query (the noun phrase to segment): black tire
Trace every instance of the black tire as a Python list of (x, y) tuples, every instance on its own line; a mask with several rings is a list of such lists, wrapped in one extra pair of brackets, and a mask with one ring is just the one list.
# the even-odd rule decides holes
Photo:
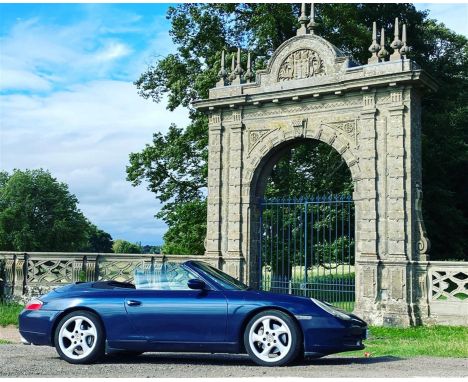
[[(72, 364), (87, 364), (95, 362), (104, 356), (105, 352), (105, 333), (101, 321), (97, 315), (91, 312), (83, 310), (77, 310), (65, 315), (60, 321), (55, 329), (54, 338), (54, 345), (60, 357), (64, 360)], [(73, 358), (67, 355), (62, 349), (60, 343), (60, 333), (63, 326), (71, 319), (83, 317), (91, 322), (95, 329), (96, 336), (91, 339), (91, 349), (87, 355), (80, 358)], [(80, 335), (81, 341), (88, 339)], [(63, 338), (61, 342), (65, 342)]]
[[(302, 351), (302, 331), (294, 319), (284, 312), (276, 310), (266, 310), (257, 314), (250, 320), (245, 329), (243, 336), (245, 348), (251, 359), (260, 366), (282, 366), (290, 364), (298, 358)], [(290, 345), (289, 349), (280, 359), (275, 361), (275, 354), (267, 361), (259, 357), (257, 354), (261, 349), (257, 348), (253, 350), (250, 340), (250, 334), (253, 326), (258, 325), (258, 321), (263, 318), (267, 318), (267, 316), (272, 317), (273, 322), (275, 318), (281, 319), (288, 328), (291, 334), (290, 338), (287, 334), (282, 335), (282, 341), (290, 341)], [(258, 343), (253, 346), (264, 346)], [(275, 349), (275, 344), (271, 343), (273, 349)], [(280, 340), (276, 337), (278, 341)]]

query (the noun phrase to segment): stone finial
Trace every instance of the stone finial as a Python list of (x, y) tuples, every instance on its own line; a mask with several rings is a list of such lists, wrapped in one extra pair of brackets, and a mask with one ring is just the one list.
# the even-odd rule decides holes
[(410, 50), (410, 47), (407, 46), (406, 26), (406, 25), (407, 24), (403, 24), (402, 29), (402, 46), (399, 51), (399, 52), (402, 58), (406, 58), (406, 56)]
[(227, 72), (225, 69), (225, 53), (223, 49), (221, 57), (221, 67), (219, 72), (218, 73), (219, 80), (217, 84), (217, 86), (225, 86), (228, 73)]
[[(233, 84), (240, 84), (242, 81), (242, 75), (244, 72), (244, 71), (241, 66), (241, 52), (240, 48), (238, 48), (237, 53), (237, 60), (236, 65), (233, 71), (234, 74), (233, 79), (231, 82)], [(233, 67), (234, 65), (234, 57), (233, 59)]]
[(315, 29), (317, 25), (317, 24), (315, 21), (315, 14), (314, 3), (311, 3), (311, 10), (309, 20), (310, 18), (309, 24), (308, 22), (307, 28), (310, 34), (315, 34)]
[(247, 83), (251, 83), (254, 78), (254, 75), (251, 69), (251, 54), (252, 53), (248, 52), (247, 65), (247, 69), (245, 73), (244, 77)]
[(373, 40), (368, 50), (372, 53), (372, 55), (368, 60), (368, 64), (377, 63), (379, 62), (379, 58), (378, 58), (377, 54), (380, 49), (380, 45), (377, 42), (377, 28), (376, 23), (374, 20), (373, 25), (372, 40)]
[(401, 54), (400, 56), (399, 50), (402, 46), (402, 43), (399, 38), (399, 29), (398, 18), (399, 17), (395, 18), (395, 26), (394, 39), (390, 45), (394, 50), (393, 54), (390, 56), (390, 60), (396, 60), (401, 59)]
[(378, 53), (377, 54), (381, 62), (385, 61), (385, 59), (388, 55), (389, 54), (387, 50), (385, 48), (385, 33), (384, 28), (381, 28), (381, 38), (380, 47), (381, 47)]
[(236, 79), (237, 73), (236, 75), (235, 64), (235, 56), (234, 54), (232, 55), (231, 70), (229, 76), (229, 80), (231, 83)]
[(236, 72), (239, 77), (243, 72), (244, 72), (241, 66), (241, 50), (242, 49), (238, 48), (237, 53), (237, 59)]
[(303, 35), (307, 34), (307, 29), (306, 24), (309, 20), (307, 16), (306, 15), (306, 4), (304, 3), (302, 3), (301, 8), (301, 14), (298, 20), (301, 25), (299, 29), (297, 31), (297, 35)]

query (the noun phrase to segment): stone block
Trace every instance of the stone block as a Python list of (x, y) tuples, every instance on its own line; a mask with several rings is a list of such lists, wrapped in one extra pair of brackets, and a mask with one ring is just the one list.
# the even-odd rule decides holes
[[(399, 255), (405, 254), (405, 242), (404, 238), (400, 239), (402, 240), (388, 239), (388, 251), (390, 255), (396, 255), (401, 256)], [(404, 234), (399, 233), (398, 235), (400, 236), (404, 236)]]
[[(357, 248), (358, 252), (367, 253), (376, 253), (376, 241), (374, 240), (367, 240), (365, 236), (369, 236), (370, 237), (372, 235), (366, 235), (365, 234), (363, 238), (361, 234), (361, 239), (357, 244)], [(375, 238), (375, 234), (374, 232), (374, 236)]]

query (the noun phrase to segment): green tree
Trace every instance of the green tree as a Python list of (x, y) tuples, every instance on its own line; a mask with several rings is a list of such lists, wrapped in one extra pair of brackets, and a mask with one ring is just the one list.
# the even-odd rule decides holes
[(87, 246), (82, 250), (86, 252), (101, 253), (109, 253), (113, 252), (113, 241), (112, 236), (108, 233), (100, 229), (89, 221), (88, 226), (88, 233)]
[[(294, 35), (297, 26), (298, 4), (184, 4), (169, 8), (167, 16), (172, 24), (171, 35), (178, 51), (163, 58), (150, 67), (135, 83), (140, 95), (158, 102), (164, 94), (168, 97), (168, 109), (173, 110), (179, 106), (189, 107), (191, 123), (185, 130), (172, 126), (167, 135), (156, 134), (152, 143), (139, 153), (132, 153), (127, 171), (129, 180), (135, 185), (145, 180), (165, 206), (158, 215), (170, 225), (165, 238), (166, 245), (187, 253), (194, 253), (202, 244), (204, 235), (187, 242), (179, 229), (191, 221), (200, 227), (196, 231), (203, 232), (206, 212), (180, 207), (183, 203), (201, 205), (205, 198), (207, 145), (207, 119), (191, 108), (193, 99), (208, 97), (208, 89), (216, 84), (221, 49), (234, 52), (238, 45), (253, 52), (255, 69), (263, 68), (267, 60), (280, 44)], [(468, 251), (466, 187), (467, 159), (465, 122), (467, 117), (467, 39), (455, 33), (428, 17), (427, 13), (418, 11), (410, 4), (317, 4), (316, 11), (318, 26), (317, 33), (360, 62), (365, 63), (369, 55), (367, 49), (371, 41), (372, 20), (391, 31), (395, 16), (408, 25), (409, 44), (414, 48), (410, 57), (441, 82), (439, 92), (425, 96), (423, 104), (423, 189), (426, 197), (423, 205), (427, 229), (433, 245), (432, 258), (463, 258)], [(279, 186), (272, 184), (269, 189), (278, 192)]]
[(351, 173), (344, 160), (335, 149), (328, 145), (319, 141), (310, 140), (291, 148), (275, 165), (267, 182), (267, 186), (265, 192), (265, 197), (294, 197), (313, 196), (344, 193), (349, 195), (353, 192), (353, 187)]
[(130, 253), (137, 254), (142, 253), (142, 248), (140, 244), (132, 243), (128, 241), (120, 239), (114, 241), (112, 246), (113, 252), (118, 253)]
[(4, 250), (25, 251), (76, 251), (86, 246), (88, 238), (88, 222), (77, 206), (78, 202), (77, 198), (69, 192), (67, 185), (57, 181), (49, 172), (42, 170), (14, 170), (11, 175), (3, 171), (0, 176), (0, 248)]

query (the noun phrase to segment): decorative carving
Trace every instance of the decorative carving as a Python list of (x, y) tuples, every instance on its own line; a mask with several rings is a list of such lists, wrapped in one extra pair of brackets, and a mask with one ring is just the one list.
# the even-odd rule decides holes
[(422, 214), (422, 189), (420, 184), (416, 182), (416, 199), (415, 203), (416, 217), (416, 221), (418, 226), (419, 236), (418, 244), (419, 256), (423, 255), (427, 255), (430, 248), (430, 242), (427, 236), (427, 232), (426, 231)]
[(143, 268), (144, 264), (144, 260), (138, 260), (134, 261), (128, 260), (124, 260), (122, 261), (107, 261), (99, 265), (99, 274), (101, 279), (108, 280), (112, 280), (124, 282), (129, 282), (133, 281), (133, 277), (135, 269), (139, 268)]
[(432, 296), (430, 296), (432, 301), (443, 300), (462, 302), (468, 297), (468, 272), (466, 268), (456, 267), (459, 269), (445, 269), (443, 266), (442, 269), (431, 270)]
[(320, 111), (325, 110), (333, 110), (344, 109), (362, 106), (362, 98), (356, 97), (348, 100), (320, 103), (311, 103), (303, 105), (286, 106), (280, 109), (278, 108), (267, 108), (251, 112), (247, 115), (249, 120), (260, 119), (271, 117), (284, 117), (284, 115), (304, 114), (308, 112)]
[(248, 151), (250, 152), (257, 143), (266, 135), (273, 130), (268, 130), (264, 129), (262, 130), (251, 130), (249, 133), (248, 137), (249, 147)]
[(300, 49), (288, 55), (284, 60), (280, 68), (278, 76), (278, 81), (285, 81), (297, 79), (301, 79), (325, 75), (325, 70), (323, 62), (318, 53), (310, 49)]
[(401, 91), (397, 91), (395, 92), (391, 92), (390, 98), (392, 103), (401, 103), (402, 101), (402, 93)]
[(328, 122), (323, 124), (326, 125), (335, 130), (339, 130), (343, 132), (351, 138), (353, 139), (355, 145), (357, 145), (357, 124), (356, 120), (349, 120), (347, 121)]
[(241, 113), (239, 112), (234, 112), (232, 115), (233, 122), (240, 122), (241, 120)]
[(209, 117), (209, 124), (219, 124), (221, 121), (221, 116), (218, 114), (210, 114)]
[(291, 125), (295, 130), (297, 136), (305, 136), (305, 134), (307, 126), (307, 118), (301, 118), (303, 119), (299, 119), (293, 120), (291, 121)]
[(375, 95), (373, 94), (369, 95), (364, 95), (363, 98), (363, 107), (366, 108), (374, 108), (375, 106)]
[(226, 123), (236, 123), (241, 122), (242, 118), (241, 112), (239, 111), (232, 111), (234, 112), (227, 113), (223, 113), (222, 121)]
[(73, 281), (73, 260), (48, 260), (29, 260), (28, 264), (27, 283), (69, 283)]

